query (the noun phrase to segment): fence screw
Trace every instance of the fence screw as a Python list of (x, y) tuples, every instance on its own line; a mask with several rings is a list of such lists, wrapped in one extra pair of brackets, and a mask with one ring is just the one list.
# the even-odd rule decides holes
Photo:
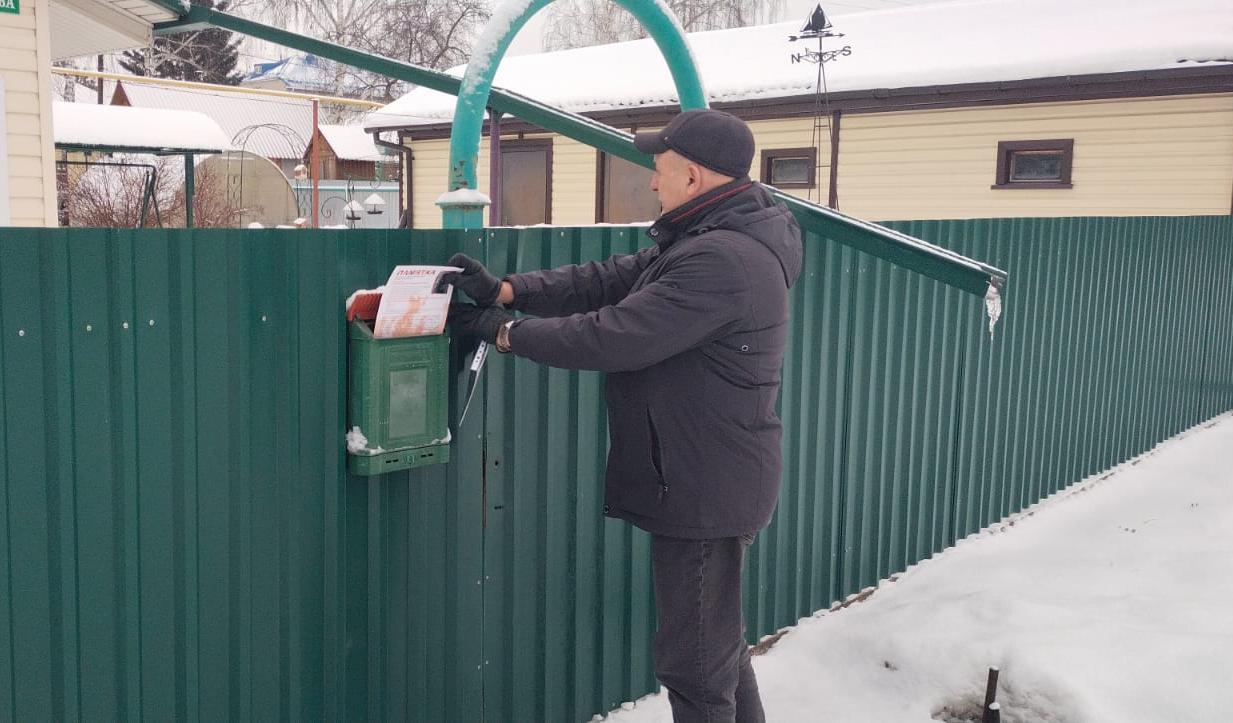
[(152, 328), (155, 324), (155, 320), (151, 319), (150, 319), (148, 323)]
[(129, 328), (129, 324), (126, 320), (122, 325), (122, 328), (127, 330)]
[(20, 329), (18, 333), (19, 335), (19, 337), (24, 337), (26, 333), (24, 329)]
[(86, 327), (86, 331), (88, 332), (92, 332), (93, 327), (89, 324), (87, 324)]

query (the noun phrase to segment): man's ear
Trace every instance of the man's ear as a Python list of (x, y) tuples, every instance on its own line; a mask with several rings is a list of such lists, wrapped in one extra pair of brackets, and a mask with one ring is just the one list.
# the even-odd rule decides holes
[(687, 182), (689, 187), (696, 189), (701, 187), (703, 182), (703, 171), (698, 165), (691, 163), (687, 165), (688, 180)]

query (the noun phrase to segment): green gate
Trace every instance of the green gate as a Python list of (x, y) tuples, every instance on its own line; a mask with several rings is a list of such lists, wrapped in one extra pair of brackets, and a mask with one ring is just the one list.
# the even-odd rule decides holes
[[(344, 465), (345, 343), (342, 304), (351, 290), (380, 284), (396, 263), (440, 263), (457, 249), (480, 256), (498, 273), (592, 259), (642, 246), (641, 228), (600, 227), (438, 231), (2, 230), (0, 240), (0, 719), (377, 720), (583, 720), (654, 688), (649, 649), (653, 621), (646, 536), (600, 515), (605, 434), (600, 375), (557, 370), (502, 356), (490, 357), (483, 394), (454, 438), (450, 465), (375, 478), (348, 478)], [(1007, 311), (991, 340), (980, 305), (961, 292), (810, 234), (804, 273), (793, 293), (792, 339), (784, 367), (785, 477), (779, 512), (753, 548), (747, 596), (751, 641), (848, 596), (1062, 487), (1137, 454), (1180, 431), (1233, 407), (1233, 217), (974, 220), (894, 224), (900, 230), (1008, 270)], [(450, 395), (456, 411), (466, 380), (458, 374)]]

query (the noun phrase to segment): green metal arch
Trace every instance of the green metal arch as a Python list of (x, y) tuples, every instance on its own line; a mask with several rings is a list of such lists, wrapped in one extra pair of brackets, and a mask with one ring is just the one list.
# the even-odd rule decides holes
[[(451, 134), (450, 155), (449, 192), (477, 187), (477, 163), (484, 116), (495, 73), (510, 43), (528, 20), (555, 0), (509, 0), (497, 9), (478, 42), (463, 79), (457, 99)], [(656, 0), (613, 0), (634, 15), (655, 41), (671, 72), (683, 110), (707, 107), (705, 92), (682, 27), (666, 5)], [(451, 199), (445, 196), (437, 202), (443, 209), (444, 228), (474, 228), (483, 226), (483, 205), (469, 197)]]

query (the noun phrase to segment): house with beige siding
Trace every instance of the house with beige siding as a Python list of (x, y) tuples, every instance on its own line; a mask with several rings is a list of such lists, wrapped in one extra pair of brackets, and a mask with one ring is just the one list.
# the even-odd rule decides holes
[[(832, 16), (834, 39), (793, 42), (799, 22), (692, 34), (688, 37), (711, 105), (747, 119), (758, 146), (752, 176), (789, 192), (870, 220), (1053, 216), (1230, 214), (1233, 210), (1233, 16), (1227, 0), (1178, 0), (1169, 4), (1134, 0), (968, 0)], [(480, 189), (500, 203), (498, 224), (627, 222), (652, 219), (658, 211), (645, 169), (507, 116), (498, 119), (500, 175), (492, 174), (489, 121), (479, 159)], [(632, 132), (662, 127), (679, 109), (667, 67), (650, 39), (504, 59), (493, 84)], [(454, 97), (418, 87), (366, 119), (365, 128), (395, 134), (404, 147), (403, 196), (413, 227), (439, 227), (441, 215), (434, 202), (447, 185), (448, 147)], [(807, 50), (839, 53), (820, 68), (809, 60)]]
[(57, 226), (56, 191), (52, 113), (53, 88), (51, 69), (54, 60), (144, 46), (150, 44), (153, 24), (176, 19), (187, 11), (187, 4), (174, 0), (4, 0), (0, 7), (0, 226)]

